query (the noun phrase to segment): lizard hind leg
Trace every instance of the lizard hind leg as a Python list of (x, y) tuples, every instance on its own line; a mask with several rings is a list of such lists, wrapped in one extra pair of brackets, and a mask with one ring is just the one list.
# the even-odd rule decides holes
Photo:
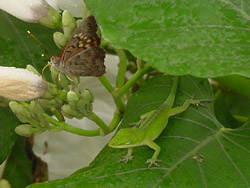
[(140, 120), (136, 122), (128, 124), (130, 125), (128, 126), (136, 126), (134, 127), (139, 128), (142, 122), (147, 119), (150, 115), (154, 113), (156, 110), (152, 110), (152, 111), (146, 113), (140, 116)]

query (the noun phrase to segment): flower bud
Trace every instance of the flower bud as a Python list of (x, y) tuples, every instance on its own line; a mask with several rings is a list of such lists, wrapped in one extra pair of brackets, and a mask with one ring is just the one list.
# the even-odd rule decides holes
[(62, 15), (62, 23), (64, 34), (64, 35), (67, 39), (68, 40), (70, 39), (73, 33), (77, 26), (76, 23), (75, 19), (73, 18), (69, 11), (65, 10)]
[(70, 118), (70, 116), (73, 117), (74, 117), (78, 119), (82, 119), (84, 116), (84, 115), (71, 108), (69, 105), (63, 105), (62, 109), (62, 113), (67, 115), (66, 116), (66, 118), (68, 114)]
[(43, 109), (39, 103), (35, 101), (31, 101), (30, 104), (29, 109), (31, 114), (34, 119), (36, 119), (41, 127), (45, 127), (49, 126), (49, 122), (47, 120), (43, 115), (44, 111)]
[(35, 128), (34, 129), (31, 125), (27, 124), (23, 124), (21, 125), (20, 125), (15, 128), (15, 131), (18, 135), (28, 137), (32, 135), (33, 133), (38, 132), (39, 132), (39, 129)]
[(90, 103), (93, 103), (94, 99), (94, 95), (92, 93), (89, 89), (86, 89), (81, 91), (81, 96), (82, 94), (83, 98), (87, 98), (85, 99), (89, 100)]
[(59, 27), (60, 29), (61, 25), (61, 15), (52, 7), (48, 6), (47, 10), (47, 14), (39, 19), (39, 23), (47, 27), (52, 28)]
[(66, 44), (68, 40), (67, 39), (64, 35), (63, 33), (59, 32), (55, 32), (53, 35), (53, 37), (54, 41), (58, 48), (62, 49)]
[(21, 122), (25, 123), (29, 122), (30, 119), (32, 119), (31, 115), (28, 109), (29, 108), (23, 107), (25, 106), (15, 101), (11, 101), (9, 104), (10, 107), (12, 111), (18, 118)]
[(26, 69), (17, 68), (13, 67), (4, 67), (0, 66), (0, 96), (4, 96), (4, 97), (20, 101), (28, 101), (39, 98), (44, 94), (47, 88), (47, 83), (39, 76), (32, 72), (31, 72)]
[(72, 91), (69, 91), (67, 94), (67, 100), (69, 105), (72, 109), (76, 109), (77, 101), (78, 103), (79, 98), (76, 92)]
[(56, 99), (38, 99), (39, 104), (43, 107), (46, 108), (51, 108), (56, 106), (57, 104), (55, 100)]
[(26, 67), (27, 70), (34, 73), (35, 74), (39, 76), (41, 76), (41, 75), (33, 66), (28, 64)]
[(87, 117), (90, 111), (91, 111), (91, 106), (90, 108), (91, 104), (90, 105), (89, 101), (82, 97), (77, 103), (76, 109), (82, 114)]

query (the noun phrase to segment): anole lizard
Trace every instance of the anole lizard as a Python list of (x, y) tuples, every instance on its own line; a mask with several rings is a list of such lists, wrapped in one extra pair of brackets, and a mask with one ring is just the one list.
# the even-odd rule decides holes
[(169, 117), (175, 115), (184, 111), (192, 104), (197, 105), (204, 105), (200, 102), (205, 101), (211, 101), (207, 99), (199, 100), (190, 99), (186, 100), (182, 106), (172, 108), (174, 103), (177, 90), (178, 86), (179, 77), (174, 77), (172, 87), (169, 95), (165, 101), (155, 110), (149, 112), (141, 116), (141, 121), (136, 126), (129, 128), (120, 129), (114, 137), (110, 141), (108, 145), (113, 148), (128, 148), (128, 152), (126, 156), (125, 155), (121, 161), (126, 163), (133, 158), (132, 151), (134, 147), (146, 145), (151, 148), (155, 150), (154, 154), (153, 154), (152, 158), (147, 160), (146, 163), (149, 163), (148, 169), (153, 165), (160, 166), (156, 163), (161, 161), (156, 159), (160, 152), (160, 147), (154, 141), (161, 133), (167, 125)]

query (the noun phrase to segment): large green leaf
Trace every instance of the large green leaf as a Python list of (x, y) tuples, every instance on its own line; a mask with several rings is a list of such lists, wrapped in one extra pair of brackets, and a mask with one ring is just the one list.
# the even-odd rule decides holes
[(9, 153), (16, 139), (16, 134), (14, 131), (15, 127), (17, 126), (19, 121), (17, 119), (10, 109), (9, 108), (0, 106), (0, 149), (0, 164), (5, 160)]
[(54, 31), (38, 24), (27, 23), (16, 18), (12, 16), (1, 10), (0, 11), (0, 66), (13, 66), (23, 68), (28, 64), (30, 64), (37, 68), (40, 72), (43, 66), (44, 67), (49, 59), (49, 57), (42, 57), (41, 54), (48, 54), (48, 51), (38, 42), (27, 33), (28, 30), (32, 32), (41, 42), (45, 44), (50, 51), (50, 55), (57, 55), (57, 48), (54, 43), (52, 35)]
[[(38, 38), (51, 50), (53, 55), (57, 55), (58, 53), (54, 51), (58, 48), (54, 44), (52, 36), (53, 32), (52, 30), (38, 24), (32, 24), (24, 22), (0, 10), (0, 66), (7, 66), (24, 67), (28, 64), (32, 65), (41, 71), (42, 67), (44, 67), (47, 63), (48, 57), (45, 58), (40, 55), (43, 54), (48, 54), (48, 51), (44, 47), (40, 45), (37, 41), (27, 34), (27, 30), (31, 31), (34, 35)], [(16, 134), (13, 129), (18, 125), (18, 121), (10, 110), (6, 107), (0, 107), (0, 163), (6, 158), (16, 138)]]
[(3, 178), (9, 181), (11, 185), (12, 188), (21, 188), (26, 186), (32, 183), (32, 163), (30, 159), (28, 157), (26, 152), (25, 151), (25, 140), (26, 138), (18, 136), (17, 140), (9, 157), (4, 172)]
[[(151, 167), (149, 170), (144, 162), (153, 155), (153, 150), (145, 146), (134, 148), (134, 159), (127, 164), (117, 162), (126, 153), (125, 149), (113, 149), (106, 146), (102, 151), (90, 165), (91, 166), (79, 170), (67, 178), (28, 186), (28, 188), (50, 188), (65, 187), (69, 188), (92, 187), (181, 187), (190, 188), (213, 187), (220, 188), (231, 187), (249, 188), (250, 180), (249, 168), (250, 158), (250, 147), (249, 143), (250, 127), (250, 121), (240, 128), (234, 129), (224, 128), (216, 119), (213, 112), (213, 106), (212, 102), (206, 102), (206, 107), (198, 107), (191, 106), (184, 112), (171, 118), (167, 126), (156, 142), (161, 148), (159, 159), (163, 160), (160, 167)], [(129, 99), (124, 119), (120, 127), (125, 127), (129, 124), (137, 121), (142, 114), (158, 107), (167, 97), (172, 84), (172, 79), (168, 76), (160, 76), (152, 79)], [(212, 99), (212, 92), (210, 86), (207, 80), (186, 76), (180, 78), (175, 106), (180, 106), (187, 99), (195, 95), (195, 99)], [(203, 156), (203, 161), (200, 162), (192, 157)]]
[(118, 47), (128, 49), (133, 55), (144, 60), (158, 70), (164, 72), (174, 75), (181, 75), (190, 74), (199, 77), (214, 77), (232, 74), (239, 74), (250, 78), (250, 1), (244, 0), (225, 1), (221, 0), (214, 1), (208, 0), (196, 0), (190, 1), (182, 0), (178, 1), (170, 0), (111, 0), (107, 1), (99, 0), (85, 0), (86, 5), (95, 16), (101, 28), (104, 39)]

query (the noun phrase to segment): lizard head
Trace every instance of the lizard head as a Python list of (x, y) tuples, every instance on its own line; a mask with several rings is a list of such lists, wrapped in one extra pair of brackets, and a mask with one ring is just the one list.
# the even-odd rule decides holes
[(108, 145), (113, 148), (124, 148), (135, 147), (141, 145), (142, 142), (140, 141), (144, 138), (141, 134), (142, 132), (137, 128), (126, 128), (124, 129), (120, 129), (114, 137), (109, 141)]

